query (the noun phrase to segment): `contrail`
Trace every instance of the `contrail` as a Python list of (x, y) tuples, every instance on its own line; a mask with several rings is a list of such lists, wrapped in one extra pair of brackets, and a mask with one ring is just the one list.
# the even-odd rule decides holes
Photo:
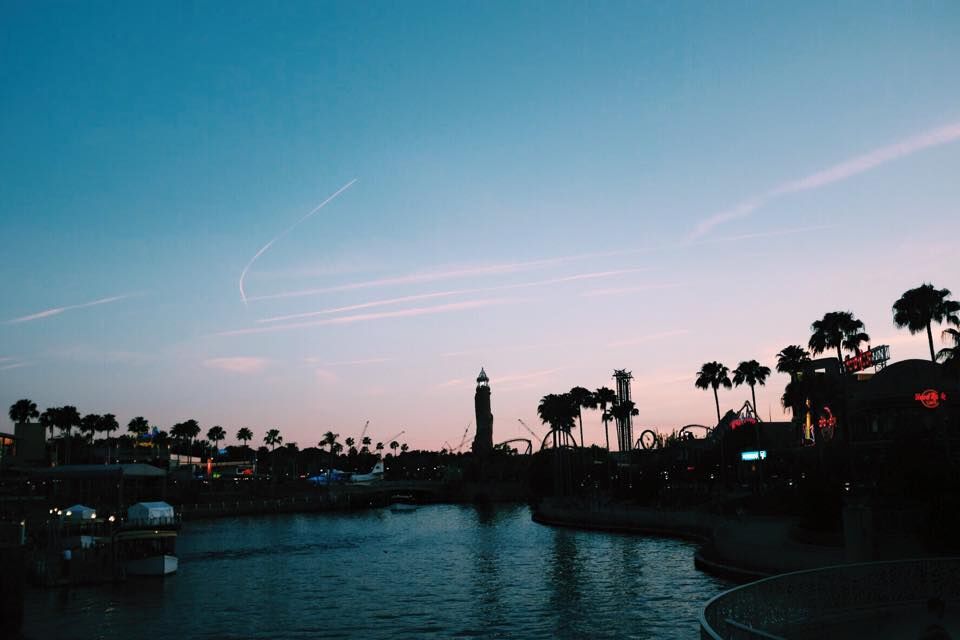
[(5, 324), (17, 324), (58, 315), (70, 310), (86, 308), (114, 302), (134, 296), (138, 294), (124, 294), (95, 300), (90, 302), (53, 308), (38, 312), (28, 315), (8, 320)]
[(358, 179), (354, 178), (347, 183), (322, 202), (311, 211), (268, 242), (254, 255), (242, 271), (239, 281), (239, 287), (242, 299), (245, 305), (247, 303), (247, 299), (244, 288), (244, 280), (247, 273), (255, 261), (278, 240), (286, 235), (301, 223), (318, 213), (322, 208), (356, 183)]
[(960, 140), (960, 122), (954, 122), (939, 128), (924, 132), (890, 145), (873, 150), (799, 179), (782, 183), (764, 193), (745, 200), (725, 211), (720, 212), (701, 221), (690, 236), (697, 239), (718, 225), (729, 221), (746, 217), (773, 200), (789, 194), (817, 189), (858, 175), (887, 163), (916, 153), (926, 149), (954, 142)]

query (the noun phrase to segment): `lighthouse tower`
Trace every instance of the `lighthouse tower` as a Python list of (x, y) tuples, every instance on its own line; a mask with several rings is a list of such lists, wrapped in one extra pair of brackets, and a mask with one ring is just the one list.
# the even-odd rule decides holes
[(489, 385), (489, 379), (482, 367), (477, 382), (475, 397), (475, 408), (476, 432), (472, 447), (472, 453), (479, 455), (485, 455), (492, 451), (493, 445), (493, 437), (492, 433), (493, 423), (493, 416), (491, 412), (491, 393)]

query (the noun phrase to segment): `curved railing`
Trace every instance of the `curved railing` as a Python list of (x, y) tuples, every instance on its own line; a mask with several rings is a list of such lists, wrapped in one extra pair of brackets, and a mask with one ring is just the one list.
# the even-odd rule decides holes
[(842, 565), (782, 574), (740, 586), (720, 594), (707, 602), (700, 614), (701, 638), (705, 640), (756, 639), (776, 639), (810, 634), (819, 630), (823, 637), (834, 637), (826, 631), (832, 626), (855, 625), (857, 621), (897, 611), (920, 616), (930, 598), (939, 598), (948, 602), (960, 599), (960, 558), (932, 558)]

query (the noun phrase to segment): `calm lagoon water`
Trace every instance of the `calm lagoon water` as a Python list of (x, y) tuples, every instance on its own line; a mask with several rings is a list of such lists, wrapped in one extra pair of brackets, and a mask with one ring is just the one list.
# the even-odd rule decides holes
[(178, 542), (179, 572), (168, 579), (137, 579), (118, 585), (27, 592), (24, 633), (28, 639), (149, 638), (463, 638), (478, 637), (545, 638), (697, 638), (696, 616), (703, 602), (730, 585), (694, 569), (692, 544), (684, 541), (550, 528), (532, 522), (527, 506), (492, 507), (434, 505), (405, 514), (381, 510), (343, 514), (310, 514), (250, 517), (185, 523)]

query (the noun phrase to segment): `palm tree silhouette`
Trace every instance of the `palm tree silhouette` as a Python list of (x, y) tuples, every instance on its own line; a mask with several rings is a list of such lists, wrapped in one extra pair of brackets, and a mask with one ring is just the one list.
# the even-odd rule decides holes
[(28, 399), (21, 399), (12, 404), (9, 409), (9, 415), (10, 419), (14, 424), (29, 423), (31, 420), (40, 416), (35, 403)]
[(556, 448), (556, 436), (557, 432), (569, 434), (575, 423), (575, 419), (579, 413), (579, 406), (576, 406), (572, 397), (568, 392), (564, 394), (548, 394), (542, 398), (538, 407), (538, 414), (542, 423), (550, 425), (553, 438), (553, 444)]
[(777, 355), (777, 363), (776, 367), (777, 371), (787, 374), (794, 378), (802, 372), (804, 364), (810, 361), (809, 353), (802, 347), (798, 345), (789, 345), (781, 350)]
[(400, 447), (401, 452), (404, 453), (408, 451), (408, 446), (406, 443), (402, 443)]
[(379, 457), (380, 453), (384, 448), (384, 444), (381, 442), (377, 442), (375, 446), (375, 449), (378, 453)]
[(253, 433), (248, 427), (244, 427), (237, 430), (236, 437), (238, 441), (242, 442), (246, 448), (248, 442), (253, 439)]
[(396, 457), (396, 449), (399, 448), (399, 443), (396, 441), (391, 441), (389, 445), (390, 448), (393, 452), (394, 457)]
[(130, 420), (128, 424), (128, 431), (134, 435), (135, 439), (138, 439), (149, 431), (149, 422), (141, 415)]
[(845, 339), (859, 338), (859, 342), (868, 341), (870, 336), (863, 332), (864, 328), (863, 322), (855, 318), (851, 312), (827, 312), (821, 320), (814, 321), (811, 326), (812, 333), (808, 345), (814, 354), (820, 354), (829, 349), (836, 348), (838, 359), (842, 365), (843, 358), (841, 349), (845, 347)]
[(608, 423), (614, 420), (614, 416), (607, 411), (608, 406), (612, 406), (617, 400), (616, 391), (606, 387), (601, 387), (595, 390), (594, 395), (595, 406), (601, 410), (601, 419), (604, 425), (607, 451), (609, 451), (609, 438)]
[(613, 405), (610, 410), (610, 416), (618, 422), (618, 441), (632, 447), (632, 443), (627, 443), (625, 439), (629, 436), (620, 430), (629, 416), (639, 416), (639, 411), (636, 407), (634, 402), (630, 401), (624, 401)]
[(583, 387), (577, 386), (571, 389), (568, 394), (576, 406), (581, 438), (581, 445), (584, 444), (582, 421), (582, 409), (585, 408), (591, 409), (596, 407), (596, 402), (591, 391)]
[(214, 458), (219, 448), (219, 441), (226, 439), (226, 432), (221, 426), (217, 425), (210, 428), (207, 433), (207, 439), (214, 443)]
[(942, 336), (945, 339), (948, 335), (953, 341), (954, 347), (946, 347), (939, 350), (936, 356), (938, 360), (942, 360), (945, 367), (950, 371), (956, 375), (960, 375), (960, 330), (949, 328), (943, 331)]
[[(736, 387), (745, 384), (750, 385), (754, 413), (759, 417), (755, 395), (755, 385), (759, 383), (762, 387), (771, 372), (770, 368), (762, 365), (757, 360), (741, 361), (734, 371), (733, 383)], [(754, 425), (757, 449), (762, 451), (760, 432), (760, 425), (758, 420)]]
[(715, 361), (711, 361), (703, 364), (697, 375), (695, 386), (702, 389), (712, 388), (714, 392), (717, 416), (717, 424), (721, 422), (718, 395), (718, 388), (722, 386), (727, 389), (732, 388), (732, 384), (728, 375), (730, 370), (724, 365)]
[(88, 442), (92, 442), (94, 435), (97, 430), (103, 416), (96, 414), (88, 414), (82, 417), (79, 424), (79, 430), (84, 437)]
[(762, 365), (756, 360), (742, 361), (733, 372), (733, 384), (738, 387), (746, 383), (751, 389), (751, 394), (754, 412), (758, 414), (755, 395), (755, 385), (764, 385), (771, 372), (770, 368)]
[(934, 351), (931, 325), (935, 322), (939, 324), (945, 323), (960, 327), (960, 302), (946, 299), (952, 295), (948, 289), (937, 289), (931, 284), (924, 284), (919, 287), (905, 291), (893, 305), (893, 322), (897, 328), (907, 328), (912, 335), (926, 330), (930, 352), (931, 360), (936, 361), (937, 357)]
[(107, 413), (102, 416), (97, 429), (99, 431), (105, 432), (107, 441), (109, 439), (111, 433), (119, 427), (115, 414)]
[(266, 445), (271, 447), (271, 454), (277, 446), (283, 443), (283, 439), (278, 429), (269, 429), (266, 434), (263, 441)]

